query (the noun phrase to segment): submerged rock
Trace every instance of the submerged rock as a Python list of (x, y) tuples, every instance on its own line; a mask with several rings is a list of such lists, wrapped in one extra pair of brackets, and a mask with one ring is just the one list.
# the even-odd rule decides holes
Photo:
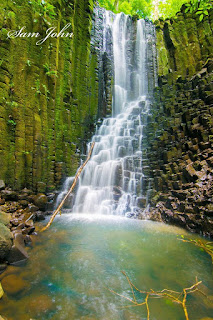
[(54, 310), (55, 307), (54, 304), (52, 300), (48, 295), (43, 294), (41, 295), (32, 296), (31, 300), (28, 305), (27, 310), (31, 312), (30, 313), (36, 316), (40, 316), (50, 311), (50, 310)]
[(29, 283), (21, 278), (14, 274), (13, 274), (5, 276), (2, 280), (2, 286), (5, 292), (10, 295), (15, 295), (22, 292), (23, 291), (29, 288)]

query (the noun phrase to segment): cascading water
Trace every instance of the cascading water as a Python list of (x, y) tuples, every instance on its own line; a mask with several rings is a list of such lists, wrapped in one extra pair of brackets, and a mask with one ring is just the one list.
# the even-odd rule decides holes
[[(142, 147), (143, 129), (146, 117), (149, 111), (149, 102), (148, 97), (149, 91), (149, 87), (153, 88), (148, 77), (149, 65), (151, 66), (150, 70), (153, 74), (152, 81), (154, 83), (154, 77), (155, 63), (153, 58), (155, 49), (154, 42), (154, 28), (151, 23), (144, 20), (135, 21), (129, 16), (122, 13), (117, 15), (104, 10), (103, 17), (103, 53), (109, 49), (109, 35), (112, 37), (114, 73), (114, 83), (112, 109), (112, 117), (105, 119), (92, 140), (95, 144), (92, 157), (85, 168), (80, 178), (77, 190), (75, 194), (72, 206), (72, 212), (79, 213), (111, 214), (132, 216), (136, 216), (138, 212), (137, 207), (137, 199), (142, 196), (143, 185), (142, 156)], [(67, 178), (65, 189), (68, 188), (69, 182), (73, 179)]]

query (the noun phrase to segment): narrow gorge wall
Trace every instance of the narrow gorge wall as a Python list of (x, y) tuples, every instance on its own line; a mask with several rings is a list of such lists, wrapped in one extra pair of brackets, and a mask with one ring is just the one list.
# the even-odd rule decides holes
[(144, 132), (144, 153), (147, 165), (145, 172), (145, 187), (149, 189), (149, 194), (151, 207), (150, 214), (151, 218), (182, 226), (193, 232), (200, 232), (209, 236), (213, 236), (213, 208), (212, 204), (213, 190), (212, 182), (213, 174), (213, 92), (213, 33), (213, 10), (211, 10), (210, 15), (200, 22), (197, 16), (180, 12), (174, 19), (156, 22), (156, 31), (158, 54), (158, 86), (154, 92), (154, 100), (151, 108), (147, 126)]
[[(37, 7), (34, 1), (10, 1), (2, 0), (0, 6), (0, 134), (1, 138), (0, 151), (0, 179), (4, 180), (6, 185), (18, 190), (25, 187), (41, 192), (53, 190), (61, 183), (63, 176), (73, 175), (79, 163), (80, 153), (85, 148), (85, 140), (89, 139), (94, 129), (94, 124), (97, 118), (99, 97), (98, 88), (98, 64), (96, 51), (91, 49), (90, 38), (92, 24), (93, 4), (92, 0), (52, 1), (53, 8), (43, 6)], [(72, 39), (59, 37), (46, 40), (42, 45), (35, 45), (39, 38), (21, 38), (7, 39), (8, 30), (19, 30), (22, 26), (26, 26), (25, 32), (40, 32), (40, 39), (45, 38), (47, 28), (56, 27), (57, 33), (68, 23), (72, 24), (66, 32), (74, 33)]]

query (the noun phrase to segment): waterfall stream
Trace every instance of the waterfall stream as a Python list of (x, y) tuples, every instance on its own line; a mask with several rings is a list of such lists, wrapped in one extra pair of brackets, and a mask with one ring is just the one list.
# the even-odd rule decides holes
[[(155, 61), (151, 58), (151, 67), (148, 66), (148, 59), (150, 65), (150, 49), (151, 51), (151, 57), (154, 57), (155, 46), (154, 31), (154, 27), (151, 23), (144, 20), (133, 21), (131, 17), (121, 13), (116, 15), (111, 12), (103, 10), (103, 54), (108, 51), (109, 41), (110, 36), (113, 49), (114, 81), (112, 108), (112, 117), (105, 119), (91, 140), (95, 142), (95, 145), (92, 157), (85, 168), (79, 180), (78, 188), (73, 200), (72, 212), (78, 213), (113, 214), (117, 215), (138, 216), (137, 202), (140, 197), (144, 196), (143, 191), (143, 177), (144, 177), (142, 165), (143, 161), (142, 145), (143, 133), (143, 129), (149, 110), (149, 87), (148, 74), (155, 70)], [(68, 178), (65, 184), (65, 192), (73, 178)], [(64, 193), (58, 197), (60, 199)]]

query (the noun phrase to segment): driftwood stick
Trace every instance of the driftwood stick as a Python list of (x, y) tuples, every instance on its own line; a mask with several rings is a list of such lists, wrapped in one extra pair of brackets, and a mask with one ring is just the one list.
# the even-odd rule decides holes
[(91, 157), (92, 153), (95, 143), (96, 142), (93, 142), (89, 151), (86, 161), (82, 164), (78, 170), (73, 182), (69, 190), (63, 199), (60, 203), (56, 210), (54, 211), (53, 215), (52, 215), (50, 220), (46, 226), (41, 230), (41, 232), (45, 231), (52, 223), (55, 217), (60, 211), (64, 204), (66, 200), (73, 190), (77, 182), (78, 178), (80, 175), (83, 169), (84, 168)]

